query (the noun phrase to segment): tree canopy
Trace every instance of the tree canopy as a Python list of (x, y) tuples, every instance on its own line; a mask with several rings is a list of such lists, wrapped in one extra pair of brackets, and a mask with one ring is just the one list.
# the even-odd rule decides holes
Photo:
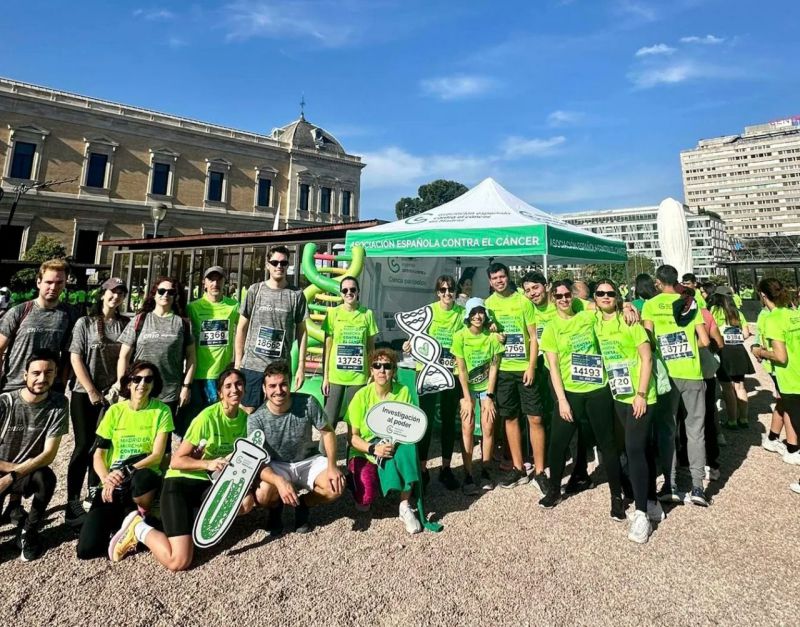
[(459, 182), (440, 179), (419, 187), (418, 196), (414, 198), (404, 197), (397, 202), (395, 207), (397, 218), (402, 219), (418, 214), (451, 201), (466, 192), (468, 188)]

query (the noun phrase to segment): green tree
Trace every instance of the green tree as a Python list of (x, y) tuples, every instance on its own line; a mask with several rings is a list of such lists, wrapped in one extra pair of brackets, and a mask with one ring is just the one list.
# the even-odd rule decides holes
[(449, 202), (466, 192), (468, 188), (464, 185), (455, 181), (439, 179), (419, 187), (417, 198), (403, 197), (397, 202), (395, 208), (398, 219), (404, 219)]
[(562, 280), (574, 280), (575, 276), (573, 271), (568, 268), (560, 267), (549, 272), (548, 280), (551, 282)]
[[(63, 259), (67, 257), (65, 248), (57, 239), (47, 236), (40, 236), (33, 245), (23, 255), (21, 260), (39, 264), (51, 259)], [(37, 269), (31, 268), (25, 268), (14, 274), (11, 279), (11, 285), (12, 289), (17, 290), (29, 288), (33, 286), (36, 278)]]

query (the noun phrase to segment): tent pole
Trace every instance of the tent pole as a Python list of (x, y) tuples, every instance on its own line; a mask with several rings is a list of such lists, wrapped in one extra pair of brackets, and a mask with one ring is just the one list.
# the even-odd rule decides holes
[(543, 271), (545, 278), (549, 281), (548, 271), (548, 267), (547, 254), (543, 254)]

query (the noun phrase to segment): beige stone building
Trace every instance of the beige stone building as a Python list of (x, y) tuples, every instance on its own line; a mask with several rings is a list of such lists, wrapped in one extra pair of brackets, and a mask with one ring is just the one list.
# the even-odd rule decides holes
[[(348, 154), (331, 134), (301, 118), (266, 135), (248, 132), (0, 78), (0, 163), (4, 196), (0, 204), (2, 231), (1, 259), (16, 259), (43, 234), (60, 239), (76, 262), (89, 263), (108, 262), (97, 241), (150, 237), (154, 229), (152, 207), (166, 207), (166, 214), (158, 229), (158, 236), (171, 236), (272, 229), (277, 221), (279, 229), (358, 221), (360, 177), (364, 164), (358, 156)], [(5, 227), (12, 203), (21, 185), (30, 188), (21, 196), (11, 226)], [(34, 185), (50, 181), (65, 181), (39, 190)]]

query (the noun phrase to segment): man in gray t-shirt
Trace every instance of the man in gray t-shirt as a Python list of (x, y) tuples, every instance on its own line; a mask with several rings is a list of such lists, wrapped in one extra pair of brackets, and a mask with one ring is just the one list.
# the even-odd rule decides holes
[[(278, 360), (268, 365), (264, 372), (263, 387), (267, 402), (248, 417), (248, 435), (259, 429), (265, 436), (265, 447), (272, 458), (260, 473), (256, 493), (256, 501), (261, 507), (270, 507), (269, 530), (273, 534), (282, 529), (280, 515), (283, 503), (295, 507), (295, 530), (304, 533), (310, 530), (308, 507), (336, 500), (341, 496), (344, 486), (344, 477), (336, 465), (336, 436), (318, 401), (310, 395), (289, 393), (291, 371), (288, 361)], [(326, 456), (319, 455), (312, 439), (312, 426), (318, 429), (325, 446)], [(309, 490), (308, 494), (297, 496), (300, 489)]]
[(0, 320), (0, 358), (5, 356), (4, 375), (0, 385), (2, 392), (23, 388), (24, 384), (24, 374), (26, 359), (36, 351), (44, 350), (52, 351), (58, 355), (59, 366), (66, 367), (65, 355), (72, 328), (75, 321), (71, 306), (58, 302), (66, 281), (67, 265), (61, 260), (52, 260), (42, 264), (37, 279), (38, 295), (36, 299), (18, 305), (9, 310)]
[[(61, 394), (51, 390), (57, 371), (55, 353), (42, 351), (29, 356), (25, 364), (23, 388), (0, 394), (0, 502), (10, 494), (9, 517), (19, 525), (18, 540), (22, 548), (22, 559), (26, 561), (38, 558), (43, 549), (38, 533), (55, 490), (56, 476), (49, 467), (57, 454), (61, 439), (68, 429), (67, 399)], [(33, 497), (29, 514), (25, 513), (20, 500), (24, 497)]]
[(262, 375), (266, 366), (278, 359), (290, 359), (292, 344), (297, 339), (299, 350), (298, 367), (294, 383), (295, 390), (301, 387), (305, 377), (305, 363), (307, 336), (305, 320), (309, 317), (305, 296), (302, 291), (290, 289), (285, 278), (289, 262), (289, 250), (282, 246), (269, 250), (268, 258), (270, 276), (268, 280), (251, 286), (241, 307), (235, 342), (235, 365), (244, 371), (246, 382), (245, 396), (241, 406), (250, 413), (264, 401), (261, 386)]

